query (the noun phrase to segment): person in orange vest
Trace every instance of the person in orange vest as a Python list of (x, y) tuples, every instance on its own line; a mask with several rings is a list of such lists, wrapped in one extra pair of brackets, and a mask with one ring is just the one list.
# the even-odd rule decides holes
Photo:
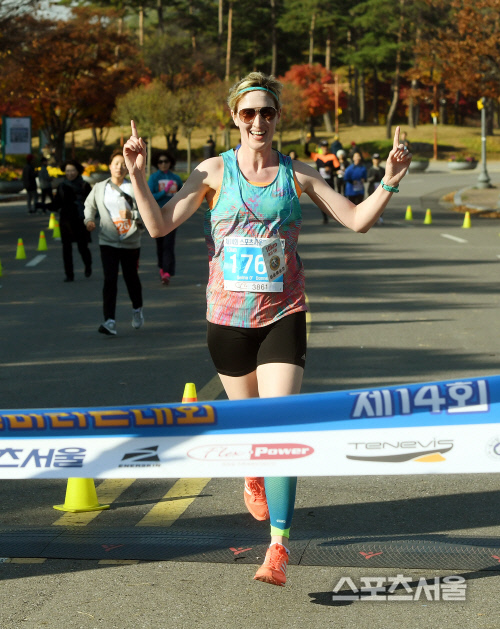
[[(309, 157), (316, 163), (316, 167), (319, 173), (323, 178), (329, 184), (331, 188), (335, 189), (335, 183), (336, 173), (340, 165), (339, 161), (336, 155), (330, 152), (328, 146), (328, 141), (324, 139), (319, 141), (317, 153), (309, 151), (308, 141), (305, 146), (305, 154)], [(323, 223), (327, 224), (329, 219), (326, 213), (322, 212), (323, 216)]]

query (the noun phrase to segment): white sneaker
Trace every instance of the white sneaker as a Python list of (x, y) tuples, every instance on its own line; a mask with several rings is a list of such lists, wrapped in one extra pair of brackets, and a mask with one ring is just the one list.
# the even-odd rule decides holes
[(116, 328), (116, 324), (115, 320), (109, 319), (108, 319), (98, 328), (98, 332), (108, 335), (116, 335), (117, 333)]
[(133, 328), (138, 329), (142, 326), (144, 322), (144, 318), (142, 310), (142, 307), (136, 310), (133, 310), (132, 325)]

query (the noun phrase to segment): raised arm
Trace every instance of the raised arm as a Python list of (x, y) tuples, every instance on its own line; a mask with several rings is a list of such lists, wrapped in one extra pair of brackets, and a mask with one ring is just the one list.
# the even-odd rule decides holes
[(142, 219), (151, 236), (156, 237), (166, 235), (181, 224), (196, 212), (210, 188), (217, 188), (218, 177), (222, 178), (222, 158), (211, 158), (206, 160), (195, 169), (179, 192), (177, 193), (160, 209), (148, 186), (145, 172), (146, 162), (146, 144), (138, 135), (135, 123), (131, 121), (132, 135), (124, 146), (124, 158), (130, 177), (139, 211)]
[[(377, 220), (384, 210), (393, 193), (384, 189), (380, 186), (364, 201), (356, 206), (347, 199), (333, 190), (323, 179), (319, 174), (306, 164), (297, 161), (294, 165), (298, 181), (302, 189), (320, 209), (334, 217), (342, 224), (351, 229), (358, 232), (366, 232)], [(387, 159), (385, 173), (383, 181), (386, 186), (396, 188), (408, 170), (412, 155), (399, 141), (400, 128), (397, 126), (395, 133), (393, 147)]]

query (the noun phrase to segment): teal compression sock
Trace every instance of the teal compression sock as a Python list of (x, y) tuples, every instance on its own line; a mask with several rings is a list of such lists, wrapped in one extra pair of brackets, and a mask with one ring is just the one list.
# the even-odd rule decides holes
[(297, 480), (297, 477), (264, 477), (267, 502), (270, 515), (270, 521), (272, 529), (278, 529), (284, 532), (290, 528), (294, 510)]

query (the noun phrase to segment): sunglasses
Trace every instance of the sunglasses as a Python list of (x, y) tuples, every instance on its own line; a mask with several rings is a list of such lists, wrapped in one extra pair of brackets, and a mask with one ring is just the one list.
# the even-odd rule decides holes
[(277, 111), (274, 107), (270, 106), (258, 108), (249, 108), (241, 109), (238, 113), (240, 120), (245, 123), (248, 124), (253, 122), (257, 114), (259, 114), (268, 122), (272, 121), (276, 117)]

